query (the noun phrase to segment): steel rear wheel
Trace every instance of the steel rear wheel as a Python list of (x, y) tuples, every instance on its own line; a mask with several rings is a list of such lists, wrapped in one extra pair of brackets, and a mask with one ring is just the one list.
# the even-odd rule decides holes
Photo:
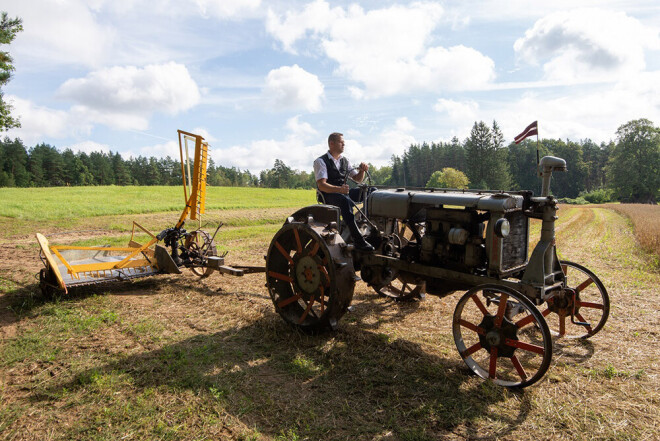
[(560, 295), (550, 298), (543, 313), (546, 318), (552, 334), (557, 337), (569, 339), (585, 339), (594, 335), (602, 329), (609, 317), (610, 303), (607, 291), (602, 283), (595, 274), (585, 267), (576, 263), (568, 261), (561, 261), (561, 267), (566, 278), (566, 285)]
[(469, 290), (458, 302), (453, 316), (453, 335), (459, 353), (468, 367), (480, 377), (506, 387), (526, 387), (540, 380), (548, 369), (552, 356), (552, 339), (547, 323), (535, 305), (518, 291), (498, 285), (480, 285)]
[(355, 283), (352, 260), (349, 253), (342, 253), (344, 243), (338, 232), (330, 231), (323, 224), (294, 222), (283, 226), (273, 239), (269, 247), (266, 264), (267, 286), (276, 310), (288, 324), (308, 332), (315, 332), (335, 328), (338, 321), (346, 311), (352, 299)]
[(374, 287), (374, 290), (380, 295), (391, 298), (397, 301), (407, 301), (425, 298), (425, 289), (426, 285), (424, 281), (413, 276), (407, 277), (403, 275), (400, 275), (386, 285), (378, 287)]

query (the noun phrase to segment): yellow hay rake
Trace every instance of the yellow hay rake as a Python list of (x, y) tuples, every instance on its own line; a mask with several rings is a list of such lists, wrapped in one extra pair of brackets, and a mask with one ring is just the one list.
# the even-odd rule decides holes
[[(199, 277), (206, 277), (215, 271), (240, 276), (247, 272), (261, 272), (264, 268), (243, 266), (234, 267), (224, 266), (224, 256), (218, 256), (214, 238), (223, 223), (219, 224), (213, 236), (201, 229), (201, 216), (205, 211), (208, 152), (209, 146), (202, 136), (178, 130), (178, 135), (185, 206), (179, 220), (174, 227), (168, 228), (155, 235), (134, 221), (131, 236), (126, 247), (51, 245), (46, 237), (40, 233), (36, 234), (45, 268), (40, 271), (40, 285), (45, 294), (51, 294), (58, 289), (67, 292), (70, 287), (125, 280), (163, 273), (181, 273), (181, 268), (188, 268)], [(197, 221), (199, 227), (189, 233), (183, 228), (187, 219)], [(142, 244), (134, 240), (140, 231), (151, 237), (146, 243)]]

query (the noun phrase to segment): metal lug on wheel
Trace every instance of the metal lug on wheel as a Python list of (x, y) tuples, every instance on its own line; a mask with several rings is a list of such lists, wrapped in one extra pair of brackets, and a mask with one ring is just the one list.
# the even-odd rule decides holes
[(276, 233), (271, 242), (266, 260), (267, 287), (278, 314), (289, 324), (299, 329), (309, 332), (317, 332), (335, 328), (339, 319), (345, 312), (352, 299), (355, 284), (352, 260), (341, 255), (338, 243), (327, 242), (324, 236), (323, 225), (294, 222), (285, 225)]
[[(454, 313), (452, 330), (456, 346), (460, 355), (468, 367), (479, 376), (501, 386), (522, 388), (537, 382), (543, 377), (551, 362), (552, 354), (552, 338), (547, 324), (542, 314), (530, 300), (518, 291), (505, 287), (494, 285), (480, 285), (471, 289), (459, 300)], [(484, 294), (493, 301), (482, 302)], [(507, 310), (511, 313), (507, 317)]]

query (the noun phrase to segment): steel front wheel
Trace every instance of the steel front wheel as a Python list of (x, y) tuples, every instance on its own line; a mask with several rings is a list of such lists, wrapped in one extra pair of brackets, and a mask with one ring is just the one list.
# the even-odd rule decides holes
[(351, 302), (355, 284), (355, 276), (350, 255), (345, 256), (341, 249), (344, 242), (336, 232), (330, 232), (322, 225), (311, 225), (307, 223), (291, 223), (284, 226), (274, 237), (269, 247), (266, 264), (267, 286), (276, 310), (286, 322), (304, 331), (315, 332), (334, 328), (347, 309)]
[(567, 261), (562, 261), (561, 266), (566, 278), (565, 286), (559, 294), (548, 299), (547, 307), (543, 312), (553, 335), (561, 338), (574, 339), (585, 339), (591, 337), (601, 330), (609, 317), (610, 303), (608, 294), (603, 284), (593, 272), (578, 264)]
[(480, 377), (490, 380), (499, 385), (509, 387), (526, 387), (540, 380), (548, 369), (552, 356), (552, 338), (545, 319), (533, 303), (516, 290), (496, 285), (480, 285), (468, 291), (458, 302), (453, 316), (453, 335), (459, 353), (469, 368)]

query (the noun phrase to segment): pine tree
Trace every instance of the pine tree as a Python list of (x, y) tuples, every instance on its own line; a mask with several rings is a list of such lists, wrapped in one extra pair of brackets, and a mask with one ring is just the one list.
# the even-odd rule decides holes
[[(0, 20), (0, 45), (8, 45), (13, 41), (17, 33), (23, 30), (21, 18), (9, 19), (6, 12), (2, 12)], [(11, 116), (12, 105), (4, 101), (2, 91), (0, 91), (0, 132), (13, 128), (20, 127), (20, 123), (18, 119)], [(12, 57), (5, 51), (0, 51), (0, 87), (8, 83), (11, 77), (11, 72), (15, 70)]]

